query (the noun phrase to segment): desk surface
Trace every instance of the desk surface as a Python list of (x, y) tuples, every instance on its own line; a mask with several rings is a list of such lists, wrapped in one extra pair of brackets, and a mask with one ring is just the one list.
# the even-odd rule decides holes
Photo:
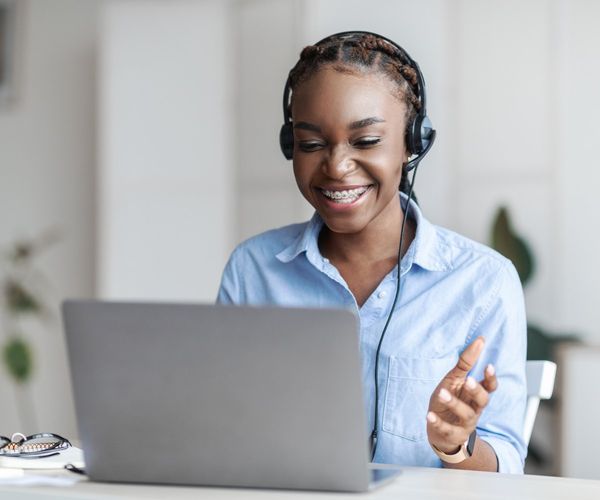
[[(317, 492), (224, 488), (204, 488), (96, 483), (91, 482), (84, 478), (75, 485), (66, 487), (46, 486), (29, 487), (0, 485), (0, 499), (23, 500), (48, 498), (79, 499), (119, 498), (124, 499), (215, 499), (317, 500), (332, 499), (388, 499), (401, 500), (408, 499), (431, 500), (458, 499), (475, 500), (488, 499), (517, 500), (521, 499), (600, 500), (600, 480), (588, 480), (528, 475), (522, 476), (480, 472), (408, 467), (402, 469), (402, 474), (393, 482), (367, 494), (344, 494)], [(39, 474), (69, 476), (73, 473), (61, 472), (43, 472)], [(38, 474), (38, 471), (30, 471), (27, 475)]]

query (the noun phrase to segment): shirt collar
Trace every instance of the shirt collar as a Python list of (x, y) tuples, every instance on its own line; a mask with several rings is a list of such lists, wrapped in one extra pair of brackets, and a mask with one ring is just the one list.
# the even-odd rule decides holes
[(316, 211), (305, 226), (303, 231), (301, 231), (296, 239), (288, 246), (275, 256), (283, 263), (288, 263), (297, 257), (300, 253), (305, 252), (308, 254), (319, 253), (318, 246), (318, 237), (323, 225), (323, 221)]
[(402, 207), (405, 211), (408, 203), (409, 205), (409, 217), (415, 220), (417, 228), (415, 237), (406, 255), (412, 254), (412, 263), (416, 264), (424, 269), (432, 271), (444, 271), (450, 269), (450, 263), (445, 256), (445, 247), (439, 237), (438, 231), (434, 225), (424, 217), (417, 203), (412, 198), (409, 203), (406, 193), (400, 193)]
[[(436, 227), (427, 220), (414, 200), (409, 201), (409, 217), (415, 220), (417, 228), (415, 238), (403, 260), (407, 259), (407, 268), (414, 263), (427, 270), (436, 271), (443, 271), (449, 269), (449, 262), (444, 257), (443, 253), (439, 251)], [(290, 262), (305, 251), (308, 257), (312, 262), (320, 253), (318, 247), (318, 237), (324, 222), (316, 211), (304, 228), (293, 242), (275, 256), (283, 263)], [(408, 201), (406, 194), (400, 193), (402, 207), (406, 209)]]

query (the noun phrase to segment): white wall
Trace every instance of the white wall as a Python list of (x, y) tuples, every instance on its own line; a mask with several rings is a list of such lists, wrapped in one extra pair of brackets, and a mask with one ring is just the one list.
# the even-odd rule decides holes
[(279, 146), (279, 130), (283, 121), (282, 114), (282, 100), (283, 88), (290, 66), (290, 61), (294, 61), (299, 51), (296, 34), (298, 18), (302, 13), (297, 3), (277, 0), (239, 2), (235, 20), (236, 44), (236, 116), (237, 134), (239, 139), (236, 165), (237, 179), (236, 189), (238, 204), (236, 234), (236, 242), (270, 228), (304, 220), (310, 216), (311, 211), (298, 191), (292, 172), (292, 163), (284, 159)]
[(232, 117), (233, 103), (231, 53), (231, 26), (228, 2), (181, 0), (165, 2), (153, 0), (110, 3), (103, 18), (100, 54), (100, 123), (99, 202), (98, 293), (104, 298), (214, 301), (222, 269), (232, 244), (233, 216), (237, 199), (234, 193), (231, 168), (236, 142)]
[(454, 166), (459, 187), (456, 198), (459, 209), (455, 223), (458, 230), (480, 241), (489, 242), (491, 222), (499, 204), (507, 205), (517, 230), (530, 244), (536, 263), (535, 273), (526, 290), (529, 320), (555, 332), (560, 328), (557, 324), (556, 274), (552, 272), (552, 263), (556, 262), (552, 217), (557, 191), (556, 177), (555, 124), (552, 120), (552, 103), (556, 101), (555, 81), (552, 77), (552, 30), (555, 21), (551, 3), (543, 0), (480, 3), (472, 0), (460, 1), (458, 18), (460, 27), (456, 48), (460, 83), (457, 87), (457, 127), (461, 134)]
[[(62, 240), (43, 255), (39, 263), (50, 283), (50, 299), (56, 306), (62, 298), (70, 296), (89, 296), (93, 293), (95, 249), (94, 235), (95, 99), (95, 67), (96, 23), (100, 3), (75, 0), (19, 0), (20, 22), (16, 57), (20, 76), (14, 101), (10, 107), (0, 109), (0, 244), (3, 248), (16, 238), (35, 236), (49, 228), (60, 230)], [(75, 425), (62, 331), (56, 307), (54, 320), (41, 326), (33, 324), (28, 327), (35, 354), (36, 368), (33, 395), (37, 402), (39, 429), (18, 427), (14, 404), (13, 385), (8, 379), (2, 363), (0, 374), (0, 400), (4, 402), (0, 420), (0, 433), (4, 434), (16, 431), (48, 430), (71, 436), (75, 436)], [(5, 332), (0, 332), (0, 339), (5, 340)]]
[(553, 237), (550, 245), (555, 245), (558, 267), (554, 291), (557, 298), (557, 323), (565, 328), (573, 327), (589, 336), (596, 344), (600, 344), (600, 308), (597, 303), (600, 268), (597, 264), (600, 251), (599, 217), (600, 209), (600, 170), (597, 165), (597, 148), (600, 143), (600, 128), (597, 121), (600, 116), (600, 32), (596, 21), (600, 18), (600, 3), (589, 0), (561, 0), (556, 7), (556, 16), (559, 20), (555, 46), (557, 56), (552, 75), (556, 80), (558, 98), (551, 106), (555, 120), (555, 131), (557, 164), (556, 177), (556, 196), (557, 206), (550, 221)]

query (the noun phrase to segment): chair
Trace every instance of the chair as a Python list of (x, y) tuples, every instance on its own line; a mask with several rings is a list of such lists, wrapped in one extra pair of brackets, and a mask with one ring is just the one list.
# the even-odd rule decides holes
[(526, 445), (530, 444), (529, 443), (539, 405), (541, 399), (548, 399), (552, 396), (557, 366), (554, 362), (548, 361), (526, 361), (526, 368), (527, 394), (527, 400), (523, 431), (523, 437)]

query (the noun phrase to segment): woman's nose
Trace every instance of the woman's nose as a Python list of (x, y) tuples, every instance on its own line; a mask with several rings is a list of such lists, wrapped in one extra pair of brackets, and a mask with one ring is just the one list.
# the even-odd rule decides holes
[(323, 172), (329, 177), (335, 179), (341, 179), (354, 170), (355, 166), (354, 162), (348, 153), (347, 149), (342, 145), (331, 147), (328, 155), (324, 159), (322, 166)]

